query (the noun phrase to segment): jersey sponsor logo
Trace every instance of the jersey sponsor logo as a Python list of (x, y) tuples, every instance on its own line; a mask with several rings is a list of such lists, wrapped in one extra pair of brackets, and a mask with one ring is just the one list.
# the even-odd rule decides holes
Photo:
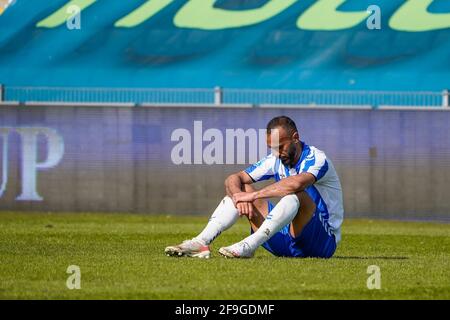
[(305, 161), (309, 161), (314, 160), (315, 156), (314, 152), (312, 151), (306, 156)]

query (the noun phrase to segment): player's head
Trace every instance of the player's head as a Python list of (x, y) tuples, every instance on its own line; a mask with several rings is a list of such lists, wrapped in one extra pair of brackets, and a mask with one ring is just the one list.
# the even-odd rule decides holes
[(267, 143), (273, 154), (281, 160), (284, 165), (289, 166), (295, 165), (297, 159), (296, 158), (299, 154), (301, 147), (299, 134), (295, 122), (287, 116), (279, 116), (270, 120), (267, 126)]

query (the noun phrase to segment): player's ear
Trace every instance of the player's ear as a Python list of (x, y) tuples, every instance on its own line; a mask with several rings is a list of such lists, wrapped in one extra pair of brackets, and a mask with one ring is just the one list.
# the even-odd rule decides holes
[(294, 140), (298, 140), (299, 142), (300, 138), (298, 132), (296, 132), (292, 135), (292, 139)]

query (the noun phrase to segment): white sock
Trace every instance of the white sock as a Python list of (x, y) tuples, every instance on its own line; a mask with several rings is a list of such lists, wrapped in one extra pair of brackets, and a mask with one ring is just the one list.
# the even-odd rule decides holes
[(229, 196), (225, 196), (222, 200), (212, 215), (207, 225), (204, 229), (195, 239), (203, 241), (207, 246), (218, 236), (224, 231), (228, 229), (238, 220), (239, 216), (238, 211), (234, 205), (232, 200)]
[(249, 245), (252, 250), (256, 250), (258, 247), (271, 238), (271, 237), (294, 219), (300, 207), (300, 202), (298, 198), (295, 194), (291, 194), (283, 197), (268, 215), (263, 223), (257, 231), (240, 242), (245, 242)]

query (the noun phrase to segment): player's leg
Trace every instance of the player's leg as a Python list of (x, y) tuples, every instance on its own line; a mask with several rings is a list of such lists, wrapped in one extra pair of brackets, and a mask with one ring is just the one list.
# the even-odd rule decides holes
[(286, 240), (289, 244), (289, 256), (329, 258), (333, 255), (336, 249), (336, 240), (325, 217), (326, 213), (316, 209), (316, 205), (310, 196), (304, 191), (300, 196), (302, 206), (302, 214), (296, 216), (290, 225)]
[(236, 257), (247, 258), (252, 257), (257, 248), (276, 234), (284, 227), (291, 223), (297, 215), (301, 213), (300, 208), (300, 198), (297, 194), (293, 194), (282, 197), (278, 203), (266, 217), (266, 218), (256, 231), (252, 235), (237, 243), (228, 247), (224, 247), (219, 250), (221, 254), (227, 257)]
[(165, 253), (170, 256), (187, 256), (203, 258), (210, 258), (210, 253), (209, 244), (224, 231), (231, 227), (236, 222), (239, 217), (238, 211), (235, 207), (231, 198), (227, 196), (225, 196), (214, 211), (203, 231), (192, 239), (183, 241), (181, 244), (167, 247), (166, 246)]
[[(290, 225), (290, 233), (294, 238), (298, 236), (306, 225), (310, 221), (314, 214), (316, 209), (316, 205), (310, 196), (305, 192), (301, 192), (297, 194), (301, 205), (299, 209), (299, 213), (295, 216)], [(268, 202), (263, 199), (259, 199), (253, 202), (254, 212), (252, 219), (248, 219), (252, 228), (253, 232), (256, 232), (260, 227), (269, 213)], [(250, 185), (246, 185), (245, 190), (247, 192), (252, 192), (256, 190)]]
[[(184, 255), (196, 257), (210, 257), (209, 244), (223, 232), (231, 227), (239, 219), (239, 214), (232, 200), (229, 196), (225, 196), (216, 208), (202, 232), (191, 240), (186, 240), (182, 243), (174, 246), (170, 246), (165, 249), (166, 254), (173, 256), (182, 256)], [(250, 222), (255, 231), (263, 223), (264, 219), (263, 214), (267, 215), (268, 211), (267, 206), (267, 202), (262, 200), (257, 200), (254, 204), (254, 214)], [(248, 192), (255, 190), (250, 185), (244, 184), (242, 190)], [(265, 204), (265, 209), (263, 208)]]
[[(252, 224), (253, 234), (242, 241), (229, 247), (221, 248), (219, 252), (228, 257), (251, 257), (256, 249), (264, 243), (269, 251), (276, 255), (287, 256), (291, 255), (289, 246), (292, 240), (301, 234), (306, 225), (310, 222), (316, 210), (316, 205), (309, 195), (305, 191), (300, 193), (282, 198), (275, 208), (268, 214), (259, 215), (268, 218), (263, 220), (259, 219), (256, 223)], [(287, 232), (278, 232), (286, 227)], [(286, 233), (290, 232), (290, 236)]]
[(292, 237), (295, 238), (299, 236), (303, 230), (305, 226), (309, 223), (313, 216), (316, 210), (316, 205), (311, 197), (307, 193), (303, 191), (304, 192), (297, 193), (297, 197), (298, 197), (300, 201), (300, 205), (299, 214), (297, 214), (291, 222), (290, 225), (289, 231)]
[[(256, 232), (263, 223), (264, 222), (267, 215), (268, 215), (269, 211), (268, 201), (264, 199), (258, 199), (253, 202), (253, 214), (251, 219), (248, 217), (249, 222), (253, 232)], [(244, 185), (244, 191), (247, 192), (254, 192), (255, 190), (252, 185)]]
[[(193, 257), (208, 258), (210, 255), (209, 244), (223, 232), (231, 227), (236, 222), (239, 217), (239, 214), (230, 197), (225, 196), (211, 216), (208, 223), (201, 233), (192, 239), (190, 240), (186, 240), (182, 243), (174, 246), (170, 246), (165, 249), (166, 254), (170, 256), (182, 256), (184, 255)], [(264, 217), (268, 214), (268, 208), (267, 201), (263, 200), (256, 200), (253, 207), (254, 213), (252, 217), (249, 221), (255, 232), (264, 221)], [(249, 192), (254, 191), (252, 186), (245, 184), (243, 187), (243, 191)]]

